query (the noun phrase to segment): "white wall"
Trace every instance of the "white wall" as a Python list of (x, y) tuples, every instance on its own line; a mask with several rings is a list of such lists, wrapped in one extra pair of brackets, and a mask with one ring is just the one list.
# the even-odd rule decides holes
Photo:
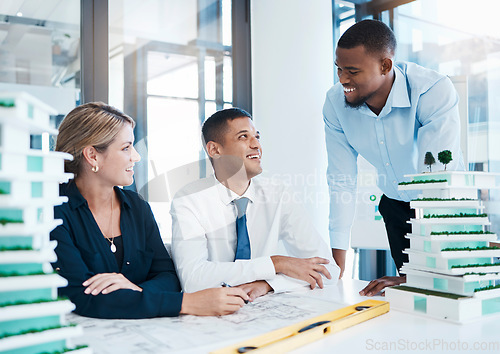
[(326, 182), (326, 172), (327, 160), (322, 117), (322, 109), (326, 92), (333, 84), (333, 65), (332, 13), (330, 0), (253, 0), (251, 4), (253, 100), (253, 114), (256, 126), (262, 135), (264, 175), (269, 177), (276, 176), (292, 182), (297, 192), (295, 198), (302, 200), (315, 225), (324, 237), (328, 240), (328, 198)]

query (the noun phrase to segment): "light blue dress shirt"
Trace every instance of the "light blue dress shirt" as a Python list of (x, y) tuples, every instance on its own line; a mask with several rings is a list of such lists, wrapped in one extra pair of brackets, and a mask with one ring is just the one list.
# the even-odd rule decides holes
[(450, 170), (464, 170), (464, 165), (460, 145), (460, 121), (458, 109), (458, 96), (449, 78), (432, 70), (424, 68), (413, 63), (399, 62), (394, 64), (395, 80), (386, 103), (378, 116), (370, 110), (366, 104), (357, 109), (346, 107), (342, 85), (338, 83), (328, 91), (323, 110), (328, 158), (328, 169), (327, 173), (330, 195), (329, 233), (332, 248), (345, 249), (349, 248), (349, 238), (355, 210), (357, 173), (357, 155), (361, 155), (378, 170), (377, 186), (390, 198), (405, 201), (409, 201), (417, 197), (418, 192), (398, 191), (398, 183), (410, 180), (403, 176), (427, 171), (424, 161), (425, 152), (430, 151), (436, 158), (436, 164), (432, 167), (437, 171), (444, 168), (437, 160), (438, 152), (445, 150), (452, 151), (453, 160), (446, 168)]

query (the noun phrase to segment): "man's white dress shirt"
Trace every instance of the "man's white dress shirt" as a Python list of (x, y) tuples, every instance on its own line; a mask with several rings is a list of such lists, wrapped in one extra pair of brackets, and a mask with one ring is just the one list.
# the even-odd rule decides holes
[[(340, 270), (332, 258), (329, 247), (313, 226), (300, 206), (294, 202), (293, 193), (283, 186), (262, 178), (254, 178), (243, 195), (239, 196), (224, 186), (213, 175), (185, 186), (176, 195), (171, 206), (173, 236), (172, 241), (172, 255), (184, 292), (192, 292), (220, 286), (222, 282), (235, 286), (258, 280), (266, 280), (276, 293), (286, 291), (309, 284), (305, 282), (276, 273), (271, 256), (282, 255), (301, 258), (322, 257), (331, 261), (326, 266), (332, 277), (332, 281), (323, 277), (325, 284), (336, 284)], [(251, 260), (234, 260), (237, 240), (236, 227), (237, 209), (232, 200), (247, 196), (249, 201), (247, 209), (247, 225), (251, 249)]]

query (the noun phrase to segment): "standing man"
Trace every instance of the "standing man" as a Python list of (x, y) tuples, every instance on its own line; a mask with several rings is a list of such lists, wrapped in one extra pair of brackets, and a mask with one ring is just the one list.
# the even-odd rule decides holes
[(205, 121), (202, 130), (206, 150), (214, 169), (214, 175), (187, 185), (176, 194), (171, 207), (173, 237), (172, 242), (172, 254), (183, 290), (189, 292), (227, 284), (241, 287), (252, 300), (270, 291), (281, 292), (308, 285), (312, 289), (318, 286), (322, 289), (324, 281), (334, 285), (339, 278), (340, 270), (332, 259), (327, 245), (308, 219), (300, 205), (296, 204), (290, 191), (273, 181), (256, 177), (261, 173), (262, 148), (260, 142), (260, 134), (256, 129), (249, 113), (236, 107), (217, 112)]
[[(454, 158), (448, 169), (456, 170), (464, 169), (460, 146), (460, 122), (458, 108), (458, 95), (448, 77), (412, 63), (394, 61), (396, 39), (391, 29), (382, 22), (374, 20), (364, 20), (350, 27), (339, 39), (336, 51), (336, 63), (339, 80), (328, 92), (323, 110), (328, 158), (328, 181), (330, 193), (330, 214), (329, 229), (333, 257), (341, 269), (341, 276), (345, 267), (345, 255), (349, 245), (350, 230), (354, 217), (357, 175), (357, 157), (359, 153), (378, 170), (378, 185), (384, 194), (380, 200), (379, 210), (384, 219), (392, 256), (399, 271), (403, 263), (408, 261), (408, 256), (402, 251), (409, 246), (409, 241), (404, 236), (412, 230), (407, 221), (415, 214), (408, 204), (410, 200), (416, 198), (417, 193), (398, 190), (398, 183), (406, 180), (404, 175), (425, 172), (424, 155), (428, 150), (435, 155), (442, 150), (451, 150)], [(359, 294), (373, 296), (385, 287), (405, 283), (406, 277), (401, 274), (397, 277), (384, 277), (373, 281)], [(368, 238), (370, 230), (366, 230)]]

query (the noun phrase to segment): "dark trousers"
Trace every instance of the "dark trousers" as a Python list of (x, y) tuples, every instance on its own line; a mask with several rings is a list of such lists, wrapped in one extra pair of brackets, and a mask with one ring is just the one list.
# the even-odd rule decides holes
[(384, 221), (388, 237), (392, 257), (395, 263), (397, 270), (399, 271), (404, 262), (408, 262), (408, 255), (403, 253), (404, 248), (409, 248), (410, 244), (409, 239), (405, 238), (406, 234), (411, 233), (411, 224), (407, 223), (408, 220), (415, 217), (415, 210), (410, 208), (410, 203), (389, 198), (385, 194), (381, 198), (379, 205), (379, 209)]

